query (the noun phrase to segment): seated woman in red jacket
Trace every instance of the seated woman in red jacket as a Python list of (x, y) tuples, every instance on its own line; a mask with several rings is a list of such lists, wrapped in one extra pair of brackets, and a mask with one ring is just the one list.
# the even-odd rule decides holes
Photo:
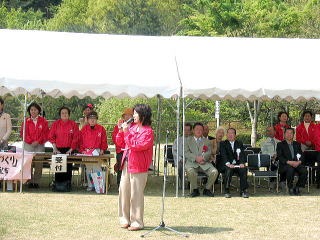
[[(25, 150), (29, 152), (45, 152), (45, 148), (44, 144), (47, 142), (48, 138), (49, 129), (47, 120), (39, 115), (41, 111), (41, 107), (35, 102), (30, 104), (27, 110), (30, 116), (30, 117), (26, 118), (25, 137)], [(35, 167), (34, 173), (30, 182), (29, 183), (29, 188), (39, 188), (39, 185), (42, 174), (43, 163), (34, 163), (34, 169)], [(23, 138), (23, 131), (24, 127), (23, 122), (21, 127), (20, 132), (21, 137)]]
[[(67, 107), (61, 107), (59, 110), (60, 119), (55, 121), (52, 125), (50, 129), (49, 136), (49, 140), (53, 146), (53, 154), (70, 154), (78, 148), (79, 135), (80, 133), (78, 125), (75, 121), (69, 119), (71, 110)], [(68, 182), (70, 188), (71, 187), (72, 171), (72, 163), (67, 165), (67, 173), (55, 173), (55, 182)]]
[(289, 116), (287, 112), (286, 112), (283, 111), (278, 113), (278, 117), (279, 123), (276, 125), (274, 127), (276, 131), (275, 138), (279, 140), (279, 141), (283, 141), (284, 139), (284, 131), (286, 128), (290, 128), (290, 125), (288, 125)]
[[(98, 114), (94, 111), (87, 115), (88, 120), (88, 124), (83, 127), (81, 131), (80, 138), (80, 152), (87, 153), (94, 150), (98, 152), (100, 156), (103, 155), (105, 150), (106, 151), (108, 147), (107, 140), (106, 131), (103, 126), (97, 124)], [(93, 191), (94, 187), (92, 184), (90, 177), (90, 173), (97, 172), (102, 172), (101, 166), (97, 163), (86, 163), (86, 170), (88, 185), (87, 191)]]
[(301, 145), (302, 151), (315, 149), (314, 148), (315, 129), (316, 125), (313, 121), (312, 123), (312, 118), (313, 114), (311, 111), (308, 110), (304, 111), (302, 115), (303, 117), (303, 122), (297, 126), (296, 131), (296, 141), (300, 143), (301, 143)]
[(139, 104), (134, 106), (134, 112), (133, 116), (134, 120), (133, 124), (122, 123), (120, 119), (118, 123), (120, 129), (117, 135), (117, 144), (121, 145), (124, 141), (126, 147), (123, 156), (120, 169), (122, 170), (122, 174), (119, 191), (119, 210), (120, 224), (122, 228), (128, 228), (129, 231), (134, 231), (143, 229), (144, 225), (143, 219), (144, 209), (144, 189), (146, 185), (149, 167), (152, 162), (153, 143), (154, 139), (153, 131), (151, 127), (151, 108), (147, 105), (143, 104)]

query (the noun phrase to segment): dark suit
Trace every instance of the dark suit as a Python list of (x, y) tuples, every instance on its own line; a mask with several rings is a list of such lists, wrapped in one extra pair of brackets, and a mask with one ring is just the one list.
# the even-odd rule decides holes
[[(220, 148), (221, 160), (223, 164), (225, 172), (225, 176), (224, 181), (225, 191), (228, 192), (229, 190), (233, 174), (235, 173), (239, 175), (240, 179), (240, 187), (241, 191), (245, 191), (248, 187), (247, 180), (247, 168), (231, 168), (226, 165), (229, 164), (229, 163), (235, 165), (245, 164), (246, 162), (244, 151), (245, 149), (242, 143), (242, 142), (236, 140), (234, 143), (234, 148), (232, 149), (231, 143), (227, 140), (224, 141), (220, 143)], [(237, 149), (240, 149), (241, 151), (238, 159), (237, 153)]]
[[(299, 177), (299, 179), (296, 185), (296, 187), (300, 187), (304, 188), (307, 180), (307, 170), (304, 164), (303, 154), (301, 148), (301, 144), (295, 141), (294, 140), (292, 144), (293, 146), (294, 154), (293, 158), (289, 147), (289, 146), (286, 140), (283, 141), (278, 143), (277, 146), (277, 155), (279, 162), (279, 172), (281, 173), (285, 173), (287, 181), (288, 186), (289, 190), (293, 188), (293, 182), (295, 173), (298, 173)], [(303, 162), (299, 165), (299, 166), (295, 168), (287, 164), (287, 161), (298, 161), (297, 156), (298, 153), (301, 156), (299, 160)]]
[(209, 141), (216, 139), (214, 138), (216, 137), (209, 136), (207, 137)]

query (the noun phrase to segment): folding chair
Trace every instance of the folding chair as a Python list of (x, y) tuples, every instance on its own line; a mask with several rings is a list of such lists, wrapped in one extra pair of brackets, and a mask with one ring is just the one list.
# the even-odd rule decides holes
[(278, 190), (279, 186), (278, 178), (279, 180), (278, 171), (271, 171), (271, 159), (270, 155), (266, 154), (250, 154), (247, 156), (248, 162), (248, 169), (252, 174), (253, 178), (254, 194), (256, 191), (256, 184), (255, 179), (258, 178), (268, 178), (268, 179), (272, 178), (276, 178), (276, 189), (278, 194), (279, 188)]
[(313, 182), (313, 174), (316, 170), (317, 168), (316, 164), (317, 162), (317, 158), (318, 152), (314, 150), (306, 150), (303, 152), (304, 160), (304, 165), (308, 168), (309, 174), (309, 184), (310, 186)]
[(261, 148), (255, 147), (248, 147), (244, 150), (251, 151), (253, 151), (254, 154), (258, 154), (261, 153)]
[[(164, 148), (164, 156), (166, 156), (167, 156), (167, 159), (166, 159), (173, 169), (175, 173), (175, 167), (176, 167), (175, 165), (174, 158), (172, 150), (173, 145), (165, 145)], [(167, 155), (166, 155), (166, 151), (167, 151)]]

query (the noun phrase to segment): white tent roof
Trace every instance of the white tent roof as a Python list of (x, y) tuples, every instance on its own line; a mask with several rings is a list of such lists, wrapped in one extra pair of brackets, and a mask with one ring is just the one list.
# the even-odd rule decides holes
[(107, 97), (114, 96), (129, 96), (133, 97), (140, 96), (152, 97), (158, 94), (168, 98), (178, 93), (179, 83), (175, 60), (167, 38), (134, 36), (126, 36), (98, 34), (65, 33), (57, 32), (11, 30), (0, 30), (0, 85), (5, 87), (0, 91), (1, 95), (11, 90), (22, 93), (26, 90), (34, 94), (38, 94), (40, 88), (48, 95), (55, 97), (63, 95), (68, 97), (75, 96), (81, 97), (86, 96), (94, 97), (99, 96)]
[(319, 65), (320, 51), (320, 39), (270, 39), (266, 38), (262, 39), (256, 38), (218, 38), (199, 37), (195, 38), (184, 38), (179, 43), (179, 47), (177, 52), (181, 78), (183, 83), (185, 95), (203, 98), (224, 99), (266, 99), (279, 98), (288, 100), (295, 99), (299, 100), (304, 99), (320, 98), (320, 69)]
[(107, 97), (114, 96), (140, 96), (151, 97), (159, 94), (166, 98), (171, 97), (179, 93), (180, 82), (178, 78), (175, 59), (177, 60), (180, 75), (185, 95), (202, 98), (223, 99), (267, 99), (278, 98), (290, 100), (295, 99), (320, 99), (320, 75), (319, 70), (320, 40), (298, 39), (221, 38), (203, 37), (158, 37), (71, 33), (13, 30), (0, 30), (0, 78), (0, 95), (13, 90), (23, 93), (25, 89), (32, 93), (39, 93), (40, 88), (53, 97), (64, 95), (68, 97), (75, 96)]

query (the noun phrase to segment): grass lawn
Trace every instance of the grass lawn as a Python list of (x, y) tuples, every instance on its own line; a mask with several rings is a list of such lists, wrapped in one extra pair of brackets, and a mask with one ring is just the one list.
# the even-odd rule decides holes
[[(165, 223), (171, 228), (190, 234), (190, 239), (252, 239), (256, 240), (271, 239), (291, 240), (296, 239), (320, 239), (320, 191), (311, 187), (311, 193), (298, 197), (291, 197), (281, 193), (270, 193), (263, 189), (257, 189), (258, 193), (248, 199), (241, 199), (235, 190), (231, 199), (226, 199), (219, 193), (213, 198), (202, 197), (194, 198), (175, 198), (173, 179), (169, 179), (168, 196), (166, 202)], [(25, 240), (48, 239), (140, 239), (140, 234), (144, 232), (131, 232), (119, 228), (117, 213), (118, 196), (116, 187), (113, 186), (109, 195), (100, 195), (85, 192), (85, 190), (76, 190), (70, 193), (53, 193), (44, 187), (39, 190), (27, 190), (24, 194), (14, 193), (0, 193), (0, 239)], [(145, 205), (145, 230), (149, 230), (158, 225), (160, 221), (160, 212), (162, 188), (162, 177), (149, 176), (146, 190)], [(183, 238), (166, 231), (152, 233), (146, 239), (183, 239)]]

